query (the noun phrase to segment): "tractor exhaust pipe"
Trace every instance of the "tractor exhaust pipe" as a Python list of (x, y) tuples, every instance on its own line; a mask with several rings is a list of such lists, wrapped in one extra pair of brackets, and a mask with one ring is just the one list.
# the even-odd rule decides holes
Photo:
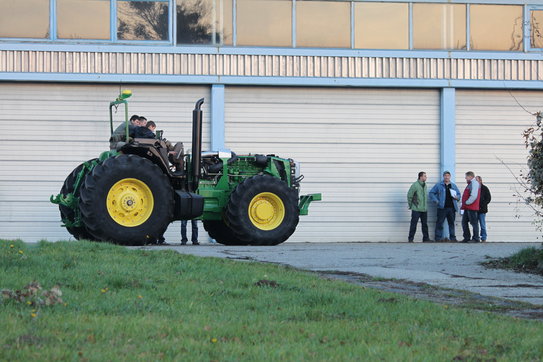
[(193, 121), (192, 144), (192, 180), (190, 186), (190, 190), (194, 193), (198, 188), (199, 182), (201, 175), (201, 160), (202, 138), (202, 116), (203, 112), (201, 109), (201, 107), (204, 102), (204, 98), (200, 98), (196, 103), (193, 112)]

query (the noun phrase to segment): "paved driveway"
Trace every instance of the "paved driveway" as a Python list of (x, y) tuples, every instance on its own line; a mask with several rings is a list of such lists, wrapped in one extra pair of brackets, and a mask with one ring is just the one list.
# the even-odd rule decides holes
[(367, 274), (374, 277), (403, 279), (415, 282), (420, 282), (442, 287), (465, 290), (486, 295), (543, 305), (543, 277), (539, 276), (494, 269), (488, 269), (480, 265), (488, 257), (501, 257), (508, 256), (523, 248), (538, 245), (533, 243), (495, 243), (473, 244), (439, 243), (412, 243), (286, 243), (273, 247), (226, 246), (218, 244), (204, 244), (200, 246), (182, 245), (144, 247), (155, 249), (171, 248), (181, 253), (200, 256), (215, 257), (277, 263), (313, 271), (335, 271)]

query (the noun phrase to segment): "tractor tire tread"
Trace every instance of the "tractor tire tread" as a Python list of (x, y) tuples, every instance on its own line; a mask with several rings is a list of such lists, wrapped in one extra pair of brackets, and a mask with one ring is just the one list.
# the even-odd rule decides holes
[[(298, 195), (296, 190), (289, 188), (285, 182), (277, 178), (270, 175), (257, 175), (246, 179), (236, 186), (230, 197), (226, 210), (225, 217), (227, 224), (236, 237), (250, 245), (266, 245), (268, 246), (281, 244), (289, 238), (295, 231), (299, 220)], [(285, 215), (281, 224), (276, 228), (272, 230), (261, 230), (255, 227), (249, 219), (248, 214), (248, 206), (251, 199), (260, 192), (272, 192), (282, 199), (285, 209)]]

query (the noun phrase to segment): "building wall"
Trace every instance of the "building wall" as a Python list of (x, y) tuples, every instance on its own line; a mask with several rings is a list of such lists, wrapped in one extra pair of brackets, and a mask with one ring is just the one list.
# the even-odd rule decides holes
[[(427, 171), (429, 188), (439, 180), (441, 171), (440, 136), (442, 129), (440, 114), (440, 92), (436, 89), (288, 87), (263, 87), (227, 86), (224, 90), (224, 145), (238, 153), (272, 153), (301, 162), (303, 175), (302, 193), (323, 192), (323, 201), (312, 205), (309, 216), (304, 216), (291, 241), (308, 242), (405, 241), (409, 218), (404, 196), (419, 171)], [(49, 196), (58, 193), (66, 176), (81, 162), (95, 157), (108, 147), (109, 126), (107, 105), (119, 92), (116, 84), (14, 83), (0, 83), (0, 122), (8, 130), (0, 147), (3, 156), (0, 160), (0, 238), (20, 238), (28, 241), (69, 239), (69, 234), (61, 226), (58, 208), (49, 202)], [(464, 188), (463, 172), (471, 170), (482, 176), (494, 195), (488, 219), (490, 241), (536, 241), (540, 234), (532, 224), (533, 212), (513, 196), (517, 185), (513, 176), (501, 160), (515, 173), (524, 167), (526, 154), (520, 134), (534, 119), (516, 104), (515, 98), (530, 110), (538, 109), (543, 91), (456, 90), (455, 161), (451, 170), (459, 187)], [(211, 105), (210, 87), (179, 85), (133, 85), (129, 112), (145, 115), (165, 131), (165, 137), (173, 141), (190, 141), (190, 116), (194, 101), (205, 96), (204, 149), (210, 149), (212, 138)], [(172, 242), (179, 239), (179, 223), (173, 223), (165, 237)], [(434, 230), (435, 208), (430, 206), (430, 233)]]
[[(27, 241), (68, 239), (70, 235), (61, 225), (58, 207), (49, 202), (49, 197), (58, 193), (65, 179), (80, 163), (99, 156), (101, 152), (109, 150), (110, 127), (109, 122), (109, 102), (115, 99), (119, 92), (119, 84), (78, 84), (0, 83), (0, 123), (5, 130), (0, 145), (0, 239), (14, 239), (19, 238)], [(192, 110), (197, 99), (204, 97), (209, 100), (209, 87), (199, 86), (133, 85), (134, 96), (130, 101), (129, 113), (143, 115), (157, 123), (158, 129), (164, 130), (164, 137), (172, 141), (185, 141), (185, 149), (191, 148)], [(204, 104), (203, 148), (209, 149), (210, 129), (209, 104)], [(180, 241), (179, 222), (170, 227), (166, 236), (171, 240)], [(114, 127), (124, 119), (124, 109), (119, 108)]]
[[(467, 49), (416, 50), (414, 33), (411, 25), (407, 50), (354, 49), (355, 29), (351, 28), (351, 49), (296, 48), (296, 30), (292, 31), (293, 46), (284, 48), (242, 47), (233, 36), (230, 46), (178, 46), (173, 25), (175, 14), (171, 9), (168, 41), (152, 43), (118, 42), (113, 20), (110, 38), (102, 43), (77, 39), (0, 39), (0, 124), (7, 130), (0, 146), (0, 238), (23, 238), (27, 240), (68, 238), (68, 234), (61, 228), (57, 209), (48, 202), (49, 195), (57, 193), (66, 175), (75, 167), (108, 147), (107, 103), (117, 96), (120, 87), (134, 88), (131, 112), (148, 116), (165, 129), (167, 139), (189, 141), (191, 104), (199, 97), (206, 97), (205, 147), (229, 147), (238, 152), (268, 152), (295, 158), (304, 164), (304, 192), (324, 192), (324, 201), (313, 205), (292, 241), (404, 241), (409, 215), (402, 198), (419, 170), (427, 171), (432, 185), (446, 168), (454, 173), (459, 186), (463, 185), (462, 173), (470, 169), (482, 175), (495, 194), (489, 215), (490, 241), (536, 241), (539, 234), (532, 225), (532, 212), (513, 197), (515, 180), (497, 158), (501, 159), (515, 171), (526, 163), (520, 132), (534, 120), (516, 102), (511, 94), (535, 113), (543, 94), (543, 54), (525, 25), (520, 51), (479, 51), (471, 48), (467, 39)], [(523, 1), (524, 24), (530, 23), (530, 14), (543, 11), (539, 1)], [(520, 4), (512, 1), (465, 1), (470, 4)], [(177, 239), (177, 225), (169, 230), (166, 238)], [(52, 11), (51, 26), (58, 20)], [(114, 13), (116, 2), (110, 2)]]
[[(211, 81), (216, 83), (243, 82), (240, 77), (278, 77), (290, 79), (291, 82), (322, 78), (350, 80), (361, 79), (431, 80), (466, 81), (472, 80), (485, 81), (543, 81), (543, 58), (539, 55), (520, 57), (512, 57), (506, 53), (488, 55), (472, 58), (462, 54), (453, 55), (439, 52), (415, 53), (397, 55), (393, 52), (382, 52), (365, 55), (354, 52), (337, 52), (337, 55), (290, 55), (286, 52), (268, 51), (275, 54), (266, 54), (266, 50), (259, 54), (253, 54), (249, 51), (244, 54), (217, 54), (182, 52), (176, 52), (104, 51), (0, 50), (0, 69), (7, 77), (28, 74), (35, 75), (38, 80), (42, 75), (46, 80), (67, 78), (97, 80), (96, 76), (110, 75), (109, 79), (130, 81), (134, 77), (149, 76), (150, 81), (159, 76), (199, 76), (200, 82)], [(251, 78), (244, 81), (251, 84)]]
[[(405, 241), (410, 215), (406, 205), (406, 192), (421, 170), (427, 171), (433, 181), (439, 173), (439, 92), (435, 90), (322, 88), (227, 87), (225, 93), (225, 136), (226, 146), (238, 152), (274, 153), (301, 162), (301, 171), (305, 177), (301, 184), (301, 194), (322, 192), (324, 201), (312, 204), (309, 216), (302, 217), (293, 241), (351, 242), (362, 241)], [(435, 220), (432, 212), (430, 221)]]
[(520, 107), (518, 103), (532, 112), (540, 111), (543, 91), (474, 90), (458, 90), (457, 95), (456, 140), (457, 178), (459, 182), (463, 172), (471, 170), (482, 176), (492, 193), (492, 199), (487, 217), (489, 225), (489, 241), (537, 241), (541, 234), (534, 225), (534, 212), (517, 195), (524, 195), (522, 187), (517, 179), (527, 171), (526, 161), (528, 153), (524, 145), (523, 131), (535, 124), (535, 118)]

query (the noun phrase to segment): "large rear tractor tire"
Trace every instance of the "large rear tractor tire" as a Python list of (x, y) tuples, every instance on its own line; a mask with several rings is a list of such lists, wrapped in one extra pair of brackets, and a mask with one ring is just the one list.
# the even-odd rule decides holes
[[(85, 163), (82, 163), (71, 172), (65, 180), (59, 194), (66, 195), (72, 192), (74, 197), (79, 197), (80, 191), (80, 187), (74, 192), (75, 184), (77, 177), (83, 168)], [(80, 240), (84, 239), (89, 240), (96, 240), (87, 230), (84, 225), (77, 227), (66, 227), (67, 231), (72, 235), (73, 235), (75, 239)], [(74, 223), (76, 215), (73, 209), (67, 206), (60, 204), (59, 209), (62, 219)], [(88, 161), (89, 163), (97, 159), (93, 159)]]
[(294, 232), (299, 221), (298, 195), (296, 191), (288, 187), (286, 183), (279, 179), (268, 175), (259, 175), (248, 178), (238, 185), (231, 195), (227, 206), (226, 217), (229, 226), (236, 237), (250, 245), (277, 245), (287, 240)]
[(98, 239), (124, 245), (143, 245), (156, 240), (162, 235), (173, 218), (174, 200), (173, 190), (167, 177), (160, 168), (149, 160), (135, 155), (121, 155), (106, 160), (101, 164), (96, 166), (86, 178), (80, 193), (80, 211), (87, 230)]
[(248, 245), (248, 242), (244, 242), (234, 235), (233, 231), (221, 220), (204, 220), (203, 222), (204, 228), (208, 233), (210, 237), (214, 239), (219, 243), (225, 245)]

